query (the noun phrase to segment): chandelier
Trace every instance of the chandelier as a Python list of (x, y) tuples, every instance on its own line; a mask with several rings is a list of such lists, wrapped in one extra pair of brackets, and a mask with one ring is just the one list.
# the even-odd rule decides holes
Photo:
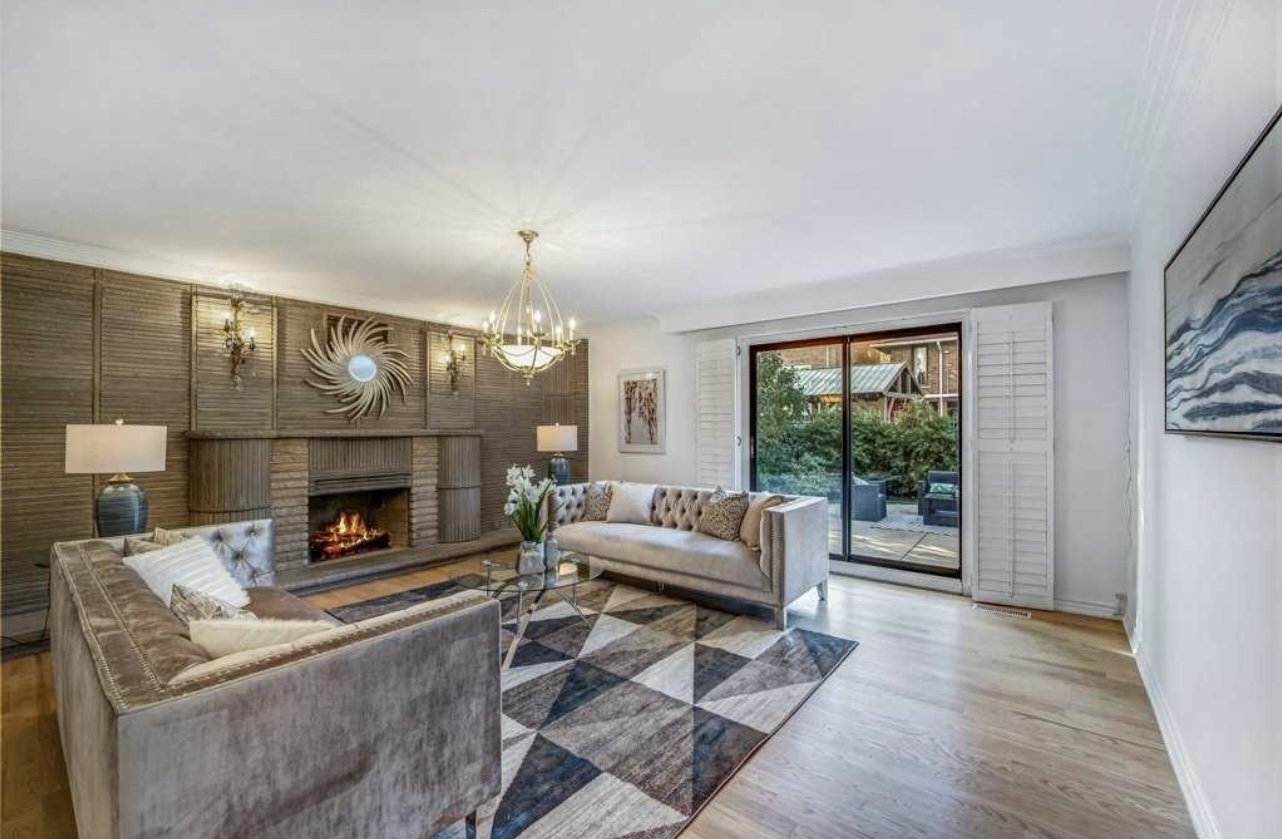
[(573, 354), (577, 344), (574, 334), (576, 324), (573, 317), (564, 323), (556, 303), (547, 288), (538, 278), (533, 266), (530, 248), (538, 233), (532, 230), (522, 230), (517, 233), (525, 244), (525, 263), (521, 278), (507, 294), (497, 312), (492, 311), (485, 321), (483, 344), (486, 351), (508, 369), (521, 374), (529, 382), (536, 373), (548, 369), (568, 354)]

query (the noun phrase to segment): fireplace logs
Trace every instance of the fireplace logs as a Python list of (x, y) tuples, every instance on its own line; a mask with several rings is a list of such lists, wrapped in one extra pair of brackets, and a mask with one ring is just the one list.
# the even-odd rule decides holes
[(340, 510), (333, 520), (318, 528), (311, 538), (309, 546), (311, 560), (333, 559), (369, 551), (386, 549), (392, 546), (391, 533), (381, 529), (358, 512)]

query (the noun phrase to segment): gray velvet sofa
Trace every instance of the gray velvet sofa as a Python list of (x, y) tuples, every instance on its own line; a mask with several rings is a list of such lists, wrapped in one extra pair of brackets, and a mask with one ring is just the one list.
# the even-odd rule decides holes
[[(473, 827), (475, 810), (501, 790), (499, 604), (470, 592), (346, 626), (257, 654), (236, 654), (213, 662), (186, 637), (186, 627), (121, 559), (123, 539), (60, 542), (52, 547), (52, 646), (57, 714), (79, 835), (84, 839), (370, 837), (424, 837), (466, 818)], [(179, 531), (209, 541), (235, 576), (250, 587), (250, 609), (265, 618), (327, 617), (323, 611), (271, 585), (274, 580), (271, 521), (253, 521)]]
[(827, 539), (827, 501), (818, 497), (784, 497), (784, 503), (767, 509), (762, 517), (759, 552), (738, 541), (723, 540), (697, 531), (701, 510), (712, 494), (712, 490), (671, 486), (657, 486), (649, 525), (584, 520), (588, 483), (557, 486), (549, 496), (549, 522), (561, 549), (581, 552), (596, 557), (606, 571), (700, 592), (739, 599), (772, 608), (778, 628), (786, 626), (786, 606), (814, 587), (825, 599), (829, 562)]

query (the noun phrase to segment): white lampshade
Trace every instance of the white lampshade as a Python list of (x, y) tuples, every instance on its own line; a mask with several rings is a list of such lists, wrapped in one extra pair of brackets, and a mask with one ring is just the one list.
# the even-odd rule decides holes
[(578, 430), (576, 425), (541, 425), (536, 427), (537, 452), (572, 452), (577, 451), (577, 438)]
[(66, 426), (65, 472), (69, 474), (102, 474), (156, 472), (165, 471), (166, 439), (166, 426), (117, 424), (82, 424)]

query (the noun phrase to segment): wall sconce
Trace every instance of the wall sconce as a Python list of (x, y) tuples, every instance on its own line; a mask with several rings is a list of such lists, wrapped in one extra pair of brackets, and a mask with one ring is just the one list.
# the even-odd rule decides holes
[(467, 352), (455, 344), (455, 335), (451, 332), (446, 335), (448, 351), (442, 355), (445, 363), (445, 368), (449, 376), (451, 393), (454, 397), (458, 395), (459, 380), (462, 372), (462, 366), (467, 360)]
[(242, 329), (242, 316), (246, 311), (245, 294), (244, 289), (232, 286), (230, 298), (230, 309), (223, 315), (224, 349), (228, 356), (233, 389), (238, 392), (243, 389), (242, 367), (253, 358), (256, 350), (256, 339), (254, 329)]

